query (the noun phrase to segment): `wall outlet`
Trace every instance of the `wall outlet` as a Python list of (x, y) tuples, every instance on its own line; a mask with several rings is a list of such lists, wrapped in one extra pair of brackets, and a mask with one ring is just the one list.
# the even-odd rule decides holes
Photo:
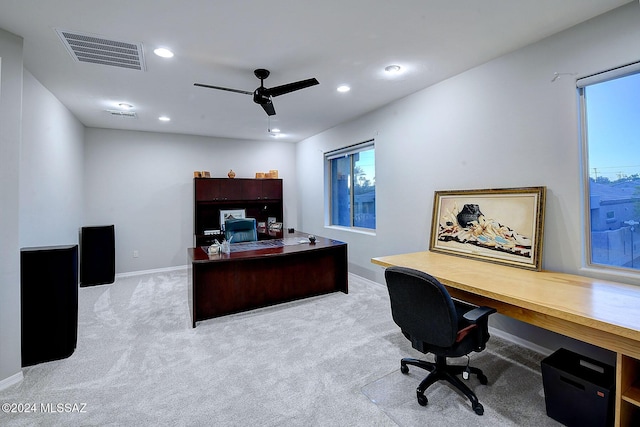
[(139, 256), (139, 252), (138, 250), (134, 250), (133, 253), (133, 258), (138, 258)]

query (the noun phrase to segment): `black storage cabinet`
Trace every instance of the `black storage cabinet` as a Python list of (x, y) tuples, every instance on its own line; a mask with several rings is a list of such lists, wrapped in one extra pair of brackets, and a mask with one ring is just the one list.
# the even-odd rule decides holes
[(23, 367), (68, 357), (75, 351), (77, 339), (78, 297), (78, 245), (25, 248), (21, 249), (21, 346)]
[(115, 279), (115, 229), (114, 225), (108, 225), (104, 226), (81, 227), (80, 246), (80, 287), (113, 283)]
[(541, 361), (541, 366), (547, 415), (565, 425), (570, 427), (575, 426), (584, 427), (609, 426), (613, 425), (613, 407), (615, 388), (615, 372), (612, 366), (599, 362), (562, 348)]

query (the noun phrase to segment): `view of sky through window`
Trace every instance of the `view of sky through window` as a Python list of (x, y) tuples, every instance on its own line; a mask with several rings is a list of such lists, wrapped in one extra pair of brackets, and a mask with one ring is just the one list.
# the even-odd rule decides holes
[(586, 90), (589, 157), (589, 176), (593, 179), (605, 177), (612, 181), (640, 173), (640, 74), (635, 74), (630, 76), (616, 79), (589, 86)]

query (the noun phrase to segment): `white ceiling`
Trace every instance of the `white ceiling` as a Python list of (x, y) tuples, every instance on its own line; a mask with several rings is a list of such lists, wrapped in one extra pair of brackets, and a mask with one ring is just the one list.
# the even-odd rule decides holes
[[(86, 126), (249, 139), (271, 139), (267, 128), (281, 128), (285, 141), (298, 141), (349, 120), (471, 68), (632, 1), (622, 0), (237, 0), (0, 0), (0, 27), (24, 38), (24, 66)], [(146, 63), (146, 72), (73, 61), (54, 29), (95, 34), (103, 38), (142, 44)], [(195, 87), (194, 82), (252, 91), (260, 85), (253, 72), (258, 67), (272, 71), (264, 86), (269, 87), (315, 77), (321, 84), (272, 99), (277, 113), (269, 122), (266, 114), (248, 95)], [(138, 118), (115, 117), (104, 111), (123, 101), (133, 105)], [(400, 64), (405, 72), (395, 79), (385, 76), (382, 69), (390, 64)], [(156, 47), (169, 47), (176, 55), (171, 59), (161, 59), (152, 53)], [(344, 95), (335, 91), (339, 84), (349, 84), (353, 89)], [(159, 122), (159, 115), (171, 116), (171, 122)]]

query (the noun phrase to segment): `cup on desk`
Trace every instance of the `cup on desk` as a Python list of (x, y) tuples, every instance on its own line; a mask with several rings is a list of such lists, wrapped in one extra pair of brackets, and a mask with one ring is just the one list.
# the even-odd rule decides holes
[(230, 252), (230, 243), (227, 241), (223, 241), (220, 247), (221, 252), (227, 254), (231, 253)]

